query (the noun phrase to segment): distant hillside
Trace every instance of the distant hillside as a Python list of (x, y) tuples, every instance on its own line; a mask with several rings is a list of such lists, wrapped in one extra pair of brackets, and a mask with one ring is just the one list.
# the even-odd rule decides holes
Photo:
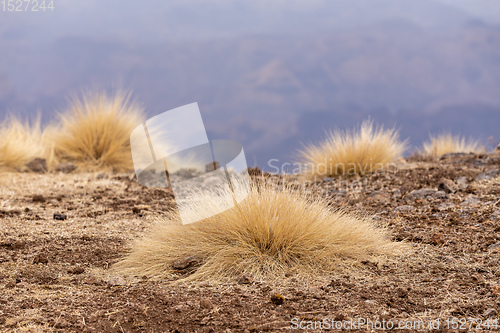
[[(40, 17), (24, 26), (7, 18), (9, 25), (0, 27), (0, 47), (4, 61), (0, 65), (0, 115), (9, 108), (27, 116), (42, 110), (47, 119), (54, 110), (62, 108), (68, 95), (87, 89), (118, 86), (134, 89), (134, 95), (145, 105), (150, 116), (193, 101), (199, 102), (209, 134), (214, 138), (230, 138), (243, 142), (250, 165), (255, 161), (263, 167), (269, 158), (287, 159), (300, 145), (299, 141), (318, 140), (327, 128), (350, 126), (368, 117), (388, 125), (398, 124), (404, 137), (411, 137), (411, 142), (418, 144), (431, 132), (447, 129), (478, 137), (500, 136), (496, 124), (500, 123), (500, 27), (482, 21), (456, 8), (434, 1), (406, 2), (376, 0), (372, 1), (324, 2), (302, 8), (300, 2), (295, 2), (283, 13), (283, 4), (268, 8), (260, 1), (230, 5), (224, 1), (187, 8), (177, 2), (158, 4), (158, 10), (173, 20), (161, 19), (159, 13), (114, 16), (105, 22), (103, 12), (96, 12), (95, 24), (86, 31), (58, 15), (46, 25), (50, 34), (32, 44), (29, 39), (40, 33), (35, 27)], [(90, 1), (76, 21), (81, 20), (96, 3)], [(120, 27), (129, 32), (126, 36), (119, 32)], [(67, 29), (55, 29), (64, 23)], [(134, 25), (124, 26), (133, 20)]]

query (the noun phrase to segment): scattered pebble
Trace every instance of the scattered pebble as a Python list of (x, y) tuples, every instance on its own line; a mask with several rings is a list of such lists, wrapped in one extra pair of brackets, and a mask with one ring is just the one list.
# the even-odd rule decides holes
[(206, 309), (212, 309), (213, 307), (213, 303), (209, 300), (211, 299), (206, 298), (202, 298), (204, 299), (201, 299), (200, 303), (200, 307)]
[(489, 180), (494, 178), (500, 175), (500, 170), (496, 169), (492, 169), (484, 172), (478, 175), (475, 179), (476, 181), (483, 180)]
[(415, 190), (409, 193), (406, 197), (409, 200), (425, 199), (426, 197), (431, 196), (437, 192), (435, 189), (425, 188), (423, 189)]
[(77, 275), (81, 274), (85, 272), (85, 269), (81, 266), (77, 266), (73, 268), (69, 268), (68, 273)]
[(126, 282), (124, 278), (118, 275), (116, 276), (111, 277), (109, 281), (108, 280), (108, 285), (111, 286), (122, 286), (126, 285)]
[(34, 202), (38, 202), (42, 203), (46, 201), (45, 197), (42, 195), (36, 194), (38, 195), (33, 195), (32, 200)]
[(285, 299), (285, 297), (280, 294), (273, 294), (271, 297), (271, 302), (276, 305), (282, 305), (284, 303)]
[(445, 236), (441, 233), (435, 233), (431, 236), (430, 241), (430, 243), (437, 246), (441, 245), (445, 243)]
[(56, 170), (57, 172), (70, 173), (78, 168), (77, 167), (77, 166), (72, 163), (66, 162), (64, 163), (60, 163), (56, 168)]
[(500, 249), (500, 242), (496, 242), (496, 243), (489, 245), (488, 248), (489, 251), (495, 251)]
[(47, 172), (47, 167), (46, 160), (41, 158), (36, 158), (34, 159), (25, 165), (32, 171), (38, 173), (42, 173)]
[(54, 220), (65, 220), (67, 219), (67, 215), (63, 214), (55, 213), (53, 215)]
[(457, 186), (452, 180), (448, 179), (442, 179), (438, 185), (438, 190), (443, 191), (446, 193), (453, 193), (457, 191)]
[(33, 264), (48, 264), (49, 261), (46, 255), (44, 254), (37, 254), (33, 259)]
[(394, 207), (394, 212), (408, 213), (414, 211), (416, 208), (414, 206), (408, 205), (401, 205), (403, 206), (399, 206), (395, 208)]
[(182, 259), (175, 261), (172, 265), (173, 268), (177, 270), (183, 270), (188, 268), (194, 266), (200, 262), (200, 258), (196, 256), (189, 256)]

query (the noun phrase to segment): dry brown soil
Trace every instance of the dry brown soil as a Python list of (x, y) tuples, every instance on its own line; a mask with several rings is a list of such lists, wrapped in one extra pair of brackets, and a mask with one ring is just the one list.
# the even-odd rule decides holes
[[(367, 178), (367, 185), (346, 191), (333, 188), (337, 181), (327, 180), (311, 185), (310, 189), (324, 192), (334, 206), (343, 206), (372, 215), (376, 223), (386, 224), (394, 241), (407, 241), (411, 251), (398, 257), (341, 263), (338, 270), (313, 279), (291, 275), (279, 283), (264, 281), (235, 281), (224, 284), (210, 283), (173, 285), (167, 282), (125, 278), (113, 275), (110, 267), (129, 249), (130, 241), (144, 233), (157, 218), (174, 207), (172, 192), (167, 190), (147, 188), (138, 184), (131, 174), (49, 174), (5, 173), (0, 175), (0, 330), (7, 332), (41, 331), (90, 332), (292, 332), (291, 320), (314, 321), (326, 319), (345, 321), (355, 318), (365, 318), (375, 321), (423, 321), (440, 320), (440, 331), (461, 331), (446, 320), (465, 318), (467, 322), (462, 331), (488, 330), (472, 323), (500, 320), (500, 155), (460, 155), (433, 161), (415, 157), (398, 165), (397, 171)], [(442, 179), (449, 179), (443, 191), (437, 191)], [(67, 215), (65, 220), (54, 220), (55, 212)], [(369, 331), (365, 326), (351, 331)], [(322, 331), (318, 328), (306, 330), (310, 332)], [(412, 192), (421, 189), (432, 190)]]

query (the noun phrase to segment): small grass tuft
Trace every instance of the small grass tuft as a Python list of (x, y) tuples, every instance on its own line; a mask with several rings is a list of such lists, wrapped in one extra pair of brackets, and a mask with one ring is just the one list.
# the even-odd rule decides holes
[[(258, 186), (252, 185), (248, 196), (236, 206), (219, 214), (193, 224), (181, 225), (176, 216), (160, 221), (147, 236), (136, 241), (129, 254), (114, 266), (114, 270), (121, 274), (148, 277), (154, 279), (166, 279), (179, 280), (179, 276), (174, 265), (186, 258), (197, 258), (197, 263), (181, 280), (199, 280), (226, 281), (247, 274), (259, 279), (272, 279), (282, 277), (289, 271), (308, 273), (334, 270), (340, 258), (351, 258), (356, 260), (368, 257), (372, 254), (389, 254), (397, 247), (388, 238), (384, 229), (377, 227), (367, 218), (348, 213), (343, 210), (330, 208), (325, 200), (286, 188), (281, 191), (266, 185)], [(203, 204), (195, 208), (199, 210), (210, 209), (218, 205), (219, 196), (207, 195)]]
[(358, 130), (348, 131), (334, 131), (330, 133), (326, 139), (318, 145), (309, 145), (299, 152), (302, 161), (307, 168), (308, 172), (311, 176), (328, 177), (333, 177), (357, 175), (362, 175), (380, 170), (389, 167), (388, 164), (393, 162), (400, 157), (406, 149), (406, 143), (398, 140), (398, 132), (394, 129), (386, 130), (382, 127), (375, 127), (371, 121), (364, 121)]
[(14, 116), (10, 116), (3, 121), (0, 125), (0, 137), (2, 138), (0, 142), (0, 170), (21, 171), (27, 163), (36, 158), (44, 158), (50, 162), (52, 157), (51, 152), (51, 146), (46, 134), (42, 129), (39, 118), (31, 125), (27, 122), (24, 123)]
[(74, 163), (82, 170), (106, 170), (121, 171), (133, 169), (130, 145), (130, 135), (133, 129), (142, 123), (142, 109), (134, 102), (130, 101), (130, 95), (122, 92), (118, 92), (112, 96), (102, 92), (94, 94), (88, 94), (80, 98), (73, 99), (68, 110), (60, 115), (60, 124), (53, 136), (56, 157), (61, 161)]
[(444, 133), (437, 136), (432, 136), (431, 134), (429, 141), (424, 143), (422, 149), (420, 150), (420, 154), (425, 156), (434, 157), (438, 157), (448, 153), (482, 153), (486, 152), (485, 148), (479, 144), (479, 142), (471, 139), (467, 140), (463, 137), (459, 136), (454, 136), (449, 133)]

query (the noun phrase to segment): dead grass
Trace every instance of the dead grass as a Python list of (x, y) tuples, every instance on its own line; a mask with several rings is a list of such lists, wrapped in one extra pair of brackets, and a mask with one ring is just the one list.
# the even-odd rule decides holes
[(55, 154), (58, 160), (71, 162), (77, 165), (80, 170), (92, 171), (97, 170), (107, 170), (120, 171), (133, 169), (132, 158), (130, 148), (130, 135), (133, 129), (142, 122), (142, 109), (134, 102), (130, 101), (130, 95), (120, 92), (112, 96), (102, 92), (93, 94), (88, 94), (79, 99), (74, 97), (67, 112), (60, 115), (60, 124), (57, 131), (51, 136), (55, 145)]
[(483, 153), (486, 151), (484, 147), (480, 145), (478, 141), (471, 139), (467, 140), (463, 137), (459, 136), (454, 136), (449, 133), (444, 133), (437, 136), (430, 136), (429, 141), (424, 143), (422, 149), (420, 150), (420, 154), (426, 156), (432, 157), (436, 157), (441, 156), (448, 153)]
[(35, 158), (46, 158), (49, 162), (53, 159), (52, 148), (46, 132), (42, 130), (39, 117), (34, 123), (24, 122), (11, 115), (0, 124), (0, 170), (18, 171), (23, 169), (25, 165)]
[[(201, 281), (206, 280), (224, 281), (245, 273), (261, 279), (271, 280), (281, 277), (288, 272), (308, 273), (334, 270), (340, 258), (349, 258), (358, 259), (375, 254), (387, 254), (396, 249), (395, 243), (390, 242), (383, 229), (375, 226), (366, 218), (350, 214), (342, 210), (331, 210), (322, 199), (312, 198), (302, 193), (288, 189), (276, 190), (268, 186), (258, 187), (252, 184), (248, 197), (235, 207), (196, 223), (183, 225), (174, 217), (160, 221), (147, 236), (137, 241), (128, 255), (113, 267), (116, 272), (127, 275), (144, 276), (155, 279), (179, 279), (172, 266), (176, 261), (189, 257), (195, 258), (198, 264), (183, 280)], [(205, 203), (197, 209), (213, 209), (218, 203), (218, 197), (207, 195)]]
[(386, 130), (382, 127), (374, 127), (373, 123), (369, 121), (364, 121), (358, 130), (346, 131), (332, 131), (324, 141), (318, 145), (310, 145), (300, 152), (300, 156), (308, 171), (307, 173), (312, 176), (329, 177), (348, 176), (356, 174), (362, 175), (380, 170), (389, 167), (388, 164), (393, 162), (402, 155), (406, 148), (406, 143), (398, 140), (398, 133), (395, 129)]

